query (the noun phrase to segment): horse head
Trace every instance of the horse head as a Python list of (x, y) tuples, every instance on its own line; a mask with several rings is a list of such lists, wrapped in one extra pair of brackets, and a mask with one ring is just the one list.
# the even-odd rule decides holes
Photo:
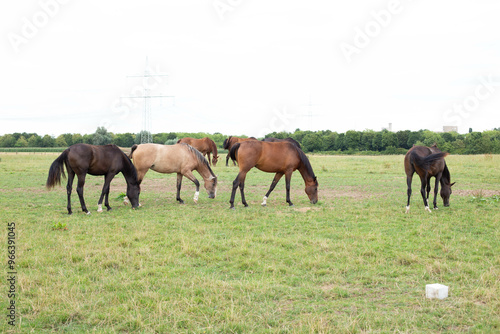
[(127, 197), (129, 200), (131, 204), (133, 209), (139, 207), (139, 203), (140, 185), (137, 183), (132, 184), (131, 182), (127, 184)]
[(218, 161), (219, 155), (216, 156), (215, 154), (212, 158), (212, 162), (213, 166), (216, 166), (216, 164)]
[(316, 204), (318, 200), (318, 182), (316, 177), (315, 176), (312, 180), (308, 181), (305, 182), (305, 191), (309, 198), (311, 204)]
[(205, 179), (204, 186), (208, 194), (208, 197), (212, 199), (213, 199), (216, 197), (217, 189), (217, 176), (210, 176), (210, 177)]
[(450, 196), (452, 192), (452, 188), (451, 188), (455, 183), (456, 182), (452, 183), (444, 182), (441, 186), (440, 194), (443, 200), (443, 204), (446, 208), (447, 207), (449, 206), (449, 202)]

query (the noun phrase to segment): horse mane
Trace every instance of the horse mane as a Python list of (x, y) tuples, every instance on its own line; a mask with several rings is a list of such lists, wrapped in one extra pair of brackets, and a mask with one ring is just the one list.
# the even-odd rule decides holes
[(229, 144), (231, 140), (232, 136), (229, 136), (229, 137), (225, 139), (223, 143), (223, 147), (224, 149), (228, 149), (229, 148)]
[(209, 165), (208, 161), (205, 158), (199, 151), (190, 145), (185, 143), (180, 143), (180, 145), (185, 145), (188, 150), (189, 151), (197, 158), (198, 162), (204, 164), (208, 169), (213, 177), (216, 177)]
[(295, 144), (291, 143), (292, 145), (296, 150), (302, 163), (306, 169), (307, 173), (315, 180), (316, 180), (316, 177), (313, 170), (309, 160), (303, 151), (298, 147)]
[(137, 149), (138, 145), (134, 144), (134, 145), (131, 150), (130, 157), (121, 150), (118, 146), (114, 145), (113, 145), (117, 150), (122, 156), (123, 162), (123, 167), (126, 172), (130, 174), (136, 182), (138, 178), (137, 171), (135, 167), (130, 158), (131, 157), (134, 150)]
[(445, 179), (446, 181), (446, 183), (450, 184), (451, 182), (451, 176), (448, 168), (445, 162), (445, 166), (444, 169), (442, 173), (442, 179)]
[(208, 140), (212, 150), (212, 152), (215, 158), (218, 154), (217, 149), (217, 147), (214, 141), (209, 138), (206, 139)]

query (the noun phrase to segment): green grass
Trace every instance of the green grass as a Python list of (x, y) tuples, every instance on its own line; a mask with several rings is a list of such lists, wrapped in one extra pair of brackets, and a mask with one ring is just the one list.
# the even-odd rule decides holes
[[(213, 169), (219, 177), (218, 197), (211, 201), (202, 191), (198, 204), (193, 203), (194, 185), (184, 178), (182, 196), (186, 204), (180, 205), (175, 202), (175, 176), (148, 172), (142, 186), (140, 210), (121, 205), (126, 183), (120, 174), (112, 181), (110, 199), (113, 211), (97, 214), (96, 209), (104, 177), (86, 177), (85, 198), (92, 215), (86, 216), (80, 210), (77, 195), (73, 192), (73, 216), (66, 215), (66, 185), (48, 192), (44, 187), (49, 167), (57, 154), (0, 154), (0, 215), (4, 228), (0, 238), (7, 268), (7, 222), (15, 222), (17, 237), (17, 322), (13, 329), (4, 318), (0, 323), (0, 332), (117, 333), (400, 333), (494, 333), (500, 331), (500, 214), (498, 196), (500, 192), (500, 156), (447, 156), (454, 186), (450, 207), (426, 213), (420, 197), (418, 176), (414, 178), (414, 189), (410, 214), (405, 214), (406, 186), (402, 156), (310, 156), (320, 184), (319, 201), (316, 205), (309, 204), (299, 172), (292, 177), (292, 197), (295, 207), (288, 207), (285, 201), (284, 180), (280, 182), (264, 207), (260, 203), (272, 180), (273, 175), (254, 170), (248, 174), (245, 190), (250, 207), (243, 208), (238, 191), (235, 210), (229, 210), (230, 189), (238, 168), (220, 165)], [(448, 284), (450, 296), (442, 301), (425, 299), (425, 284)], [(0, 307), (7, 309), (7, 287), (4, 283)]]

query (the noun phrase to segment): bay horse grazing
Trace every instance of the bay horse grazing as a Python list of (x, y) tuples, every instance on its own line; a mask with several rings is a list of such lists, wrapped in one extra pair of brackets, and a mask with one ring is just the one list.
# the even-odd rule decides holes
[(198, 200), (200, 184), (191, 171), (197, 170), (204, 180), (204, 186), (209, 196), (212, 200), (216, 196), (217, 178), (211, 169), (207, 161), (202, 154), (191, 146), (187, 144), (164, 145), (149, 143), (151, 144), (132, 145), (130, 157), (132, 158), (137, 170), (139, 184), (141, 183), (146, 173), (150, 169), (160, 173), (177, 173), (177, 195), (176, 200), (181, 204), (185, 203), (180, 197), (180, 193), (183, 175), (185, 176), (195, 184), (196, 190), (194, 197), (195, 204)]
[(284, 139), (280, 139), (272, 137), (268, 137), (263, 139), (262, 140), (262, 141), (269, 142), (279, 142), (286, 141), (290, 142), (295, 145), (300, 149), (301, 149), (301, 145), (294, 139), (290, 137), (288, 137)]
[[(238, 143), (251, 140), (258, 140), (254, 137), (244, 138), (229, 136), (228, 138), (224, 140), (223, 144), (223, 148), (227, 150), (228, 150), (228, 154), (226, 157), (226, 168), (228, 165), (228, 161), (230, 157), (230, 151), (233, 146), (237, 143)], [(236, 160), (232, 159), (234, 167), (236, 165), (235, 161)]]
[(286, 201), (291, 207), (293, 204), (290, 199), (290, 184), (292, 173), (298, 169), (305, 183), (305, 191), (309, 198), (311, 203), (314, 204), (318, 202), (318, 182), (308, 159), (304, 153), (292, 143), (286, 141), (280, 142), (245, 141), (234, 145), (230, 152), (231, 158), (238, 161), (239, 168), (239, 172), (235, 180), (234, 179), (230, 203), (230, 209), (234, 208), (234, 201), (236, 190), (239, 186), (243, 205), (248, 206), (244, 194), (244, 185), (246, 174), (251, 168), (255, 167), (264, 172), (276, 173), (269, 189), (263, 199), (262, 206), (266, 206), (268, 197), (275, 187), (283, 175), (285, 175), (286, 185)]
[(416, 172), (419, 176), (421, 181), (421, 188), (420, 190), (426, 211), (431, 212), (428, 202), (429, 195), (431, 187), (430, 182), (430, 177), (435, 177), (433, 208), (438, 210), (437, 203), (437, 194), (440, 183), (441, 189), (440, 193), (445, 207), (449, 207), (449, 199), (452, 192), (451, 187), (456, 183), (451, 183), (450, 174), (449, 170), (444, 159), (449, 154), (439, 150), (435, 144), (431, 147), (419, 146), (413, 146), (406, 154), (404, 160), (405, 171), (407, 176), (407, 191), (408, 199), (406, 209), (407, 214), (410, 209), (411, 186), (413, 174)]
[(77, 176), (78, 182), (76, 190), (81, 204), (82, 209), (85, 213), (90, 214), (86, 207), (83, 195), (83, 190), (86, 174), (95, 175), (104, 175), (105, 180), (101, 195), (98, 204), (98, 212), (102, 212), (102, 201), (105, 196), (105, 205), (108, 211), (112, 209), (109, 205), (108, 198), (110, 187), (110, 183), (116, 174), (122, 172), (127, 184), (127, 196), (130, 200), (133, 208), (137, 208), (139, 204), (140, 187), (137, 178), (136, 170), (130, 159), (115, 145), (109, 145), (97, 146), (85, 144), (75, 144), (66, 149), (51, 165), (46, 185), (47, 189), (61, 183), (61, 175), (65, 176), (63, 164), (65, 165), (68, 174), (67, 191), (67, 206), (68, 214), (72, 214), (71, 203), (71, 198), (72, 186), (75, 175)]
[[(208, 162), (215, 167), (219, 157), (218, 154), (217, 147), (214, 141), (207, 137), (201, 139), (197, 139), (189, 137), (181, 138), (177, 143), (182, 143), (187, 144), (193, 147), (203, 154), (203, 156), (207, 155)], [(211, 152), (213, 155), (212, 160), (210, 156)]]

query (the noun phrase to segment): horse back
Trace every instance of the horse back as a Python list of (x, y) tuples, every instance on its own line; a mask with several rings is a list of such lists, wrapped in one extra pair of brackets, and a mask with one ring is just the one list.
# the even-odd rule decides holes
[(405, 166), (405, 171), (408, 176), (411, 176), (415, 171), (421, 176), (423, 175), (434, 176), (442, 172), (445, 168), (446, 164), (444, 158), (449, 153), (442, 152), (435, 146), (431, 147), (419, 146), (414, 146), (406, 153), (404, 162)]
[(240, 166), (240, 170), (255, 167), (265, 172), (277, 172), (284, 173), (295, 170), (299, 167), (300, 161), (297, 151), (293, 144), (286, 142), (266, 142), (251, 140), (240, 142), (240, 146), (238, 152), (238, 163)]

